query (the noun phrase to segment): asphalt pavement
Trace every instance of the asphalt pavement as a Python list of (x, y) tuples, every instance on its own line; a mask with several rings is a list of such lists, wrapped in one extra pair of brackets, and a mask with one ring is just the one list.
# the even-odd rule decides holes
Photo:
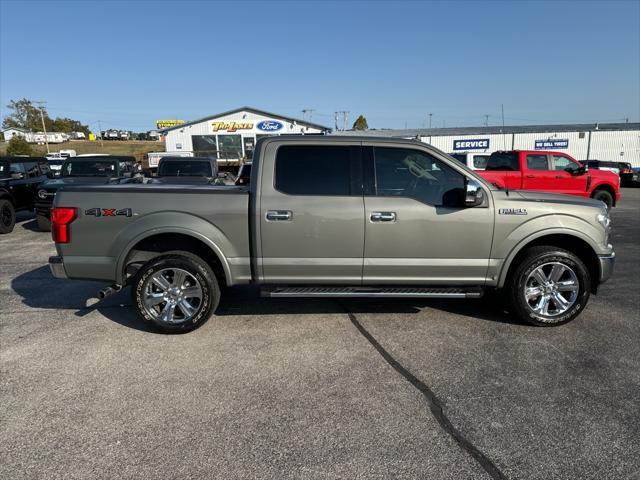
[(389, 478), (638, 479), (640, 470), (640, 189), (624, 189), (622, 202), (613, 212), (613, 240), (618, 258), (615, 274), (577, 320), (558, 328), (537, 328), (520, 323), (487, 300), (462, 301), (262, 299), (254, 288), (232, 288), (214, 318), (193, 333), (169, 336), (151, 332), (135, 318), (128, 289), (97, 303), (94, 298), (102, 283), (53, 279), (46, 264), (54, 249), (48, 233), (37, 232), (32, 215), (22, 214), (13, 234), (0, 236), (0, 478), (117, 478), (324, 479)]

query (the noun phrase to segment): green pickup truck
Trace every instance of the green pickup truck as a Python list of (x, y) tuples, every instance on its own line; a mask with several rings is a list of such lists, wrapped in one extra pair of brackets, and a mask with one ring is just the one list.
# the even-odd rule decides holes
[(265, 296), (277, 297), (365, 297), (478, 298), (486, 291), (504, 289), (514, 315), (536, 325), (559, 325), (574, 319), (585, 307), (589, 297), (612, 273), (615, 255), (609, 242), (610, 220), (605, 204), (597, 200), (535, 192), (498, 189), (443, 152), (417, 141), (331, 136), (279, 136), (260, 139), (255, 150), (250, 186), (181, 185), (158, 184), (65, 186), (56, 196), (52, 213), (52, 232), (58, 254), (49, 260), (55, 277), (103, 280), (113, 284), (100, 292), (102, 297), (131, 284), (134, 304), (140, 317), (164, 332), (184, 332), (200, 326), (215, 312), (224, 287), (243, 284), (259, 284)]

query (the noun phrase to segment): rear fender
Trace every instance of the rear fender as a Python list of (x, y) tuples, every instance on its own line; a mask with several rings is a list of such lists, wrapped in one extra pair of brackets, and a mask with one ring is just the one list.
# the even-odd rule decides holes
[(183, 234), (199, 240), (210, 247), (220, 260), (228, 285), (234, 284), (228, 258), (238, 256), (235, 248), (223, 232), (214, 225), (199, 217), (181, 212), (160, 212), (160, 213), (148, 215), (133, 223), (119, 233), (112, 244), (109, 255), (118, 259), (116, 265), (116, 283), (121, 284), (125, 281), (124, 269), (126, 260), (130, 252), (140, 241), (159, 234), (168, 233)]

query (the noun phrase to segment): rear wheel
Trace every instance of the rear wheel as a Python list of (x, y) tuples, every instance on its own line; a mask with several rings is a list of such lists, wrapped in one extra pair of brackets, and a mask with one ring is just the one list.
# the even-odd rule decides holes
[(14, 228), (16, 219), (15, 210), (14, 206), (9, 200), (5, 199), (0, 199), (0, 234), (6, 234), (12, 232)]
[(38, 228), (41, 231), (51, 231), (51, 223), (49, 218), (48, 218), (44, 215), (36, 213), (36, 220)]
[(508, 286), (511, 304), (518, 317), (532, 324), (540, 326), (557, 326), (568, 322), (578, 316), (585, 307), (589, 298), (590, 288), (590, 276), (588, 270), (582, 261), (574, 254), (561, 248), (550, 246), (540, 246), (529, 249), (508, 282)]
[(600, 200), (605, 203), (608, 210), (612, 209), (613, 203), (613, 197), (608, 191), (604, 190), (596, 190), (592, 196), (593, 199)]
[(219, 284), (211, 267), (199, 257), (188, 252), (171, 252), (151, 260), (138, 271), (132, 288), (133, 302), (139, 316), (146, 322), (165, 333), (178, 333), (190, 331), (205, 323), (217, 307), (220, 297)]

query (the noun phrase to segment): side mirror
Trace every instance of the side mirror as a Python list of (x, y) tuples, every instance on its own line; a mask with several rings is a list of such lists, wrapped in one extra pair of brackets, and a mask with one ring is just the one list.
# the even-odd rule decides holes
[(577, 176), (583, 175), (588, 171), (588, 167), (583, 165), (575, 169), (567, 169), (572, 175)]
[(484, 200), (484, 191), (481, 186), (480, 183), (475, 180), (471, 179), (467, 179), (465, 190), (465, 203), (464, 201), (466, 207), (472, 207), (477, 206), (483, 204)]
[(25, 174), (21, 172), (15, 172), (11, 174), (11, 178), (15, 180), (20, 180), (25, 178)]

